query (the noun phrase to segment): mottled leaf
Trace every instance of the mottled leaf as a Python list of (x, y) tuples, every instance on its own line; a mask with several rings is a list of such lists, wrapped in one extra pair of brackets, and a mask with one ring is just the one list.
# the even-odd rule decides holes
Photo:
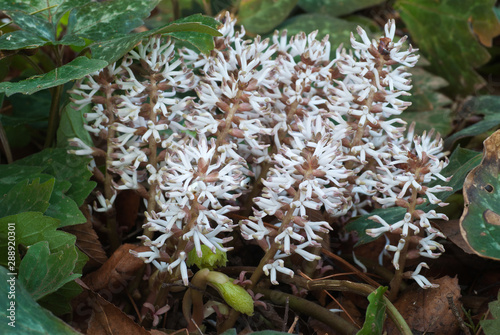
[[(68, 325), (35, 302), (29, 293), (20, 282), (17, 282), (15, 288), (16, 294), (14, 299), (10, 300), (8, 297), (10, 288), (8, 280), (12, 280), (13, 276), (8, 274), (8, 270), (0, 266), (0, 280), (3, 284), (0, 287), (0, 305), (4, 307), (0, 309), (0, 317), (3, 321), (0, 325), (0, 332), (3, 334), (17, 334), (21, 335), (28, 334), (32, 335), (55, 334), (76, 335), (81, 334), (74, 330)], [(15, 318), (9, 319), (10, 313), (8, 309), (14, 302), (15, 314)], [(15, 328), (10, 326), (9, 323), (16, 326)]]
[(356, 1), (348, 0), (299, 0), (298, 5), (306, 11), (316, 13), (323, 13), (328, 15), (337, 17), (352, 13), (359, 10), (377, 5), (385, 2), (385, 0), (354, 0)]
[(386, 317), (386, 305), (384, 299), (384, 294), (388, 288), (382, 286), (377, 288), (377, 290), (371, 293), (367, 298), (369, 300), (369, 304), (367, 308), (366, 313), (365, 321), (361, 330), (357, 332), (357, 335), (378, 335), (382, 334), (384, 326), (384, 322)]
[(50, 42), (46, 40), (29, 32), (21, 30), (11, 31), (13, 32), (6, 33), (0, 36), (0, 50), (9, 50), (28, 49), (32, 49), (41, 47)]
[(107, 65), (106, 61), (95, 59), (90, 59), (82, 56), (75, 59), (69, 63), (61, 67), (55, 69), (43, 75), (34, 76), (19, 82), (8, 82), (0, 83), (0, 92), (5, 92), (7, 96), (17, 93), (30, 94), (45, 89), (64, 84), (72, 80), (80, 79), (86, 75), (101, 69)]
[(141, 25), (144, 18), (148, 16), (152, 9), (158, 4), (159, 0), (111, 0), (100, 2), (90, 2), (83, 6), (71, 11), (68, 23), (66, 39), (74, 35), (96, 41), (108, 40), (128, 33), (133, 29)]
[(288, 17), (288, 16), (299, 0), (276, 0), (272, 1), (262, 0), (241, 0), (238, 13), (238, 23), (244, 26), (246, 30), (252, 33), (261, 34), (267, 33), (271, 31)]
[(464, 211), (460, 219), (461, 231), (464, 238), (473, 250), (480, 256), (493, 259), (500, 260), (500, 129), (484, 141), (484, 146), (483, 159), (480, 165), (474, 168), (468, 175), (465, 181), (463, 190), (464, 198)]
[(27, 253), (23, 258), (19, 267), (19, 280), (25, 287), (34, 299), (37, 300), (51, 293), (56, 291), (65, 284), (81, 276), (80, 274), (72, 274), (77, 258), (77, 254), (74, 245), (68, 245), (65, 249), (55, 253), (50, 253), (48, 242), (41, 241), (29, 247)]
[(396, 6), (412, 37), (425, 57), (430, 61), (432, 71), (449, 81), (452, 92), (464, 95), (472, 93), (485, 84), (484, 79), (473, 70), (486, 63), (490, 57), (489, 53), (477, 40), (470, 30), (470, 22), (475, 22), (479, 18), (480, 22), (488, 22), (488, 26), (496, 29), (499, 24), (492, 10), (495, 0), (476, 1), (472, 0), (455, 1), (451, 0), (436, 1), (432, 0), (397, 0)]

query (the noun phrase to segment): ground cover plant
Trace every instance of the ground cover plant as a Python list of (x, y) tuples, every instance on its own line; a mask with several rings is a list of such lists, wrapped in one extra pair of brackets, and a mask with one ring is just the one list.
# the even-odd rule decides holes
[(1, 276), (6, 284), (2, 290), (2, 333), (116, 334), (121, 333), (276, 333), (395, 334), (400, 333), (493, 334), (500, 328), (497, 302), (500, 249), (500, 211), (497, 192), (500, 142), (497, 89), (498, 10), (493, 1), (469, 1), (457, 6), (447, 2), (383, 1), (121, 1), (81, 1), (0, 1), (4, 16), (0, 44), (2, 68), (0, 130), (2, 147), (0, 217)]

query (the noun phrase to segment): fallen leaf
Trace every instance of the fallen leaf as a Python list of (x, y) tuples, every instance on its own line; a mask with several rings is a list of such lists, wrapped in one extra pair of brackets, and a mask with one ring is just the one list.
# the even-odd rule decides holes
[(113, 292), (123, 286), (124, 287), (128, 281), (135, 276), (137, 272), (144, 264), (143, 260), (129, 253), (131, 249), (140, 252), (149, 250), (149, 247), (143, 246), (138, 246), (131, 244), (125, 244), (120, 246), (106, 262), (97, 270), (89, 274), (82, 279), (88, 285), (90, 289), (96, 292), (105, 289), (111, 290)]
[(466, 177), (463, 189), (465, 207), (460, 220), (461, 233), (465, 240), (478, 256), (497, 260), (500, 259), (500, 150), (500, 129), (484, 141), (483, 159), (480, 165), (474, 168)]
[(89, 257), (89, 264), (86, 265), (91, 268), (98, 267), (107, 261), (107, 256), (101, 244), (89, 218), (88, 209), (83, 205), (81, 209), (86, 219), (87, 217), (87, 222), (82, 224), (67, 226), (61, 229), (76, 236), (76, 245), (83, 253)]
[(150, 335), (151, 333), (136, 323), (118, 308), (96, 293), (89, 291), (89, 304), (92, 308), (92, 314), (89, 323), (87, 334), (98, 335), (118, 335), (116, 334), (125, 335)]
[[(460, 312), (462, 312), (460, 299), (461, 295), (457, 277), (453, 278), (446, 276), (441, 278), (430, 280), (434, 284), (439, 284), (439, 288), (429, 289), (423, 289), (415, 283), (409, 287), (394, 304), (412, 330), (420, 332), (451, 335), (456, 334), (460, 331), (456, 318), (450, 308), (447, 296), (451, 296), (455, 305)], [(397, 334), (398, 330), (391, 320), (386, 323), (388, 334)]]

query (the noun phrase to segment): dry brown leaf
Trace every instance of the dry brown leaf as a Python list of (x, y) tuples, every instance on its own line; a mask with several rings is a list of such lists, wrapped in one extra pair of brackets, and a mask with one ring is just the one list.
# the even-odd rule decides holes
[(89, 291), (89, 304), (92, 308), (92, 314), (89, 323), (87, 334), (96, 335), (150, 335), (151, 333), (136, 323), (118, 308), (104, 299), (99, 294)]
[(63, 230), (76, 236), (76, 246), (84, 253), (89, 257), (89, 262), (88, 266), (92, 268), (102, 265), (108, 259), (106, 254), (99, 239), (97, 234), (93, 228), (91, 221), (89, 219), (90, 215), (87, 208), (83, 205), (81, 209), (87, 220), (87, 222), (82, 224), (63, 227), (62, 230)]
[(135, 276), (138, 270), (144, 265), (144, 261), (129, 253), (131, 249), (140, 252), (149, 250), (149, 247), (143, 246), (138, 246), (131, 244), (125, 244), (120, 246), (106, 262), (97, 270), (89, 274), (82, 279), (88, 285), (90, 289), (97, 292), (103, 289), (109, 289), (116, 290), (123, 286), (125, 286), (128, 281)]
[[(460, 312), (462, 311), (460, 299), (461, 295), (457, 277), (453, 278), (447, 276), (430, 281), (441, 286), (434, 289), (422, 289), (416, 283), (410, 286), (408, 290), (404, 292), (394, 305), (406, 321), (411, 329), (421, 332), (452, 335), (459, 333), (460, 329), (458, 325), (457, 320), (449, 306), (448, 296), (451, 296), (455, 305)], [(396, 326), (391, 322), (387, 322), (387, 334), (398, 334)]]

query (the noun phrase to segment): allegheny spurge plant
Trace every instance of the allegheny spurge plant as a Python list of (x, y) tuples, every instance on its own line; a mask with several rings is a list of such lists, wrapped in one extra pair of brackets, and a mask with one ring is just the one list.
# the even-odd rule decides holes
[[(411, 81), (407, 70), (418, 62), (417, 49), (404, 47), (405, 37), (395, 41), (395, 24), (392, 19), (385, 25), (385, 36), (371, 41), (365, 31), (358, 27), (358, 39), (351, 34), (352, 50), (338, 48), (332, 60), (329, 37), (318, 41), (316, 32), (288, 37), (286, 31), (275, 33), (271, 39), (246, 39), (244, 28), (237, 32), (234, 21), (228, 14), (222, 18), (221, 37), (215, 37), (215, 48), (207, 56), (185, 48), (178, 49), (173, 40), (159, 36), (151, 37), (115, 63), (77, 83), (72, 92), (78, 106), (92, 105), (92, 111), (85, 114), (86, 128), (96, 139), (93, 147), (76, 138), (72, 140), (75, 154), (92, 156), (106, 162), (102, 172), (94, 163), (91, 167), (103, 186), (93, 210), (106, 213), (110, 241), (115, 248), (119, 244), (113, 202), (121, 190), (135, 190), (145, 201), (144, 235), (139, 238), (150, 251), (133, 253), (157, 269), (150, 282), (150, 293), (144, 308), (167, 305), (169, 287), (161, 284), (179, 282), (189, 286), (193, 263), (199, 268), (224, 266), (235, 234), (261, 247), (265, 253), (246, 287), (252, 289), (264, 274), (277, 286), (279, 273), (292, 277), (302, 264), (288, 261), (295, 253), (308, 263), (321, 260), (320, 243), (333, 227), (341, 227), (353, 216), (369, 214), (374, 208), (403, 207), (406, 211), (397, 222), (388, 222), (376, 214), (370, 218), (380, 226), (366, 231), (372, 238), (395, 233), (400, 239), (395, 245), (387, 243), (385, 250), (392, 253), (395, 272), (389, 296), (396, 297), (403, 278), (411, 278), (424, 288), (435, 286), (419, 272), (428, 265), (422, 261), (414, 271), (404, 272), (406, 259), (420, 257), (437, 258), (445, 249), (436, 239), (445, 237), (429, 220), (448, 218), (434, 210), (425, 212), (417, 207), (425, 202), (445, 206), (436, 194), (451, 189), (445, 185), (429, 186), (436, 178), (445, 184), (450, 179), (440, 173), (448, 163), (441, 138), (432, 132), (417, 135), (399, 116), (410, 104), (400, 98), (410, 95)], [(194, 306), (194, 323), (200, 323), (204, 318)], [(202, 281), (212, 276), (204, 269)], [(235, 214), (248, 218), (237, 222)], [(250, 310), (232, 305), (237, 310)]]

